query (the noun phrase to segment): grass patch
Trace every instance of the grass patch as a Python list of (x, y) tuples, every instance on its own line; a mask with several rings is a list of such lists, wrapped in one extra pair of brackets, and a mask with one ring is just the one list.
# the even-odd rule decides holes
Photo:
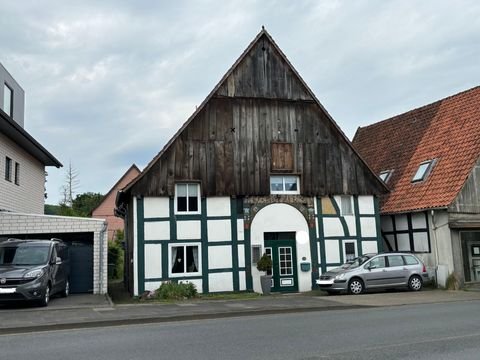
[(262, 295), (258, 293), (250, 292), (239, 292), (237, 293), (222, 293), (204, 294), (200, 294), (198, 295), (198, 299), (203, 300), (238, 300), (255, 299), (261, 297)]

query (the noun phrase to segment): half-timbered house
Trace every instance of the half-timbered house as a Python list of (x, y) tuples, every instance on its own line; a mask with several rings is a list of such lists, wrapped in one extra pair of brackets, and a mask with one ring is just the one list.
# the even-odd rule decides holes
[(134, 295), (158, 288), (161, 282), (169, 280), (193, 282), (202, 293), (246, 290), (261, 291), (256, 262), (264, 252), (274, 260), (272, 291), (310, 291), (319, 274), (357, 255), (381, 251), (378, 196), (387, 191), (385, 185), (369, 168), (267, 32), (262, 30), (193, 114), (136, 179), (117, 195), (117, 212), (126, 219), (127, 255), (130, 266), (127, 270), (129, 288)]
[(480, 90), (480, 86), (471, 89), (371, 125), (359, 128), (353, 140), (354, 145), (376, 173), (380, 175), (391, 191), (381, 198), (381, 224), (385, 250), (415, 252), (426, 264), (435, 275), (438, 285), (446, 286), (448, 276), (453, 274), (461, 284), (480, 283)]

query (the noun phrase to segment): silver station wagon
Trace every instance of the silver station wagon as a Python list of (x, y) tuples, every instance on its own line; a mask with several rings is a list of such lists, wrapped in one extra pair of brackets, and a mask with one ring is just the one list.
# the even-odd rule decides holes
[(331, 294), (347, 291), (346, 292), (357, 295), (368, 289), (378, 289), (408, 287), (411, 291), (418, 291), (422, 289), (424, 282), (429, 281), (429, 276), (425, 266), (422, 261), (412, 254), (408, 253), (397, 253), (367, 254), (360, 256), (338, 268), (329, 271), (321, 275), (316, 282), (320, 289), (324, 290)]

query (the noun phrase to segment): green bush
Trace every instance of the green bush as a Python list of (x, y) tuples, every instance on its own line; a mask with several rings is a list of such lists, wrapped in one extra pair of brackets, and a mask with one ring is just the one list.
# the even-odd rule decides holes
[(269, 256), (268, 257), (266, 253), (264, 253), (262, 257), (258, 260), (257, 265), (257, 269), (260, 271), (268, 271), (272, 269), (272, 261)]
[(108, 277), (112, 280), (119, 279), (123, 278), (123, 267), (124, 251), (121, 244), (116, 241), (109, 241), (108, 246)]
[(190, 283), (184, 283), (166, 282), (161, 285), (159, 289), (156, 290), (156, 297), (160, 299), (169, 300), (181, 300), (193, 298), (197, 296), (197, 290), (194, 284)]

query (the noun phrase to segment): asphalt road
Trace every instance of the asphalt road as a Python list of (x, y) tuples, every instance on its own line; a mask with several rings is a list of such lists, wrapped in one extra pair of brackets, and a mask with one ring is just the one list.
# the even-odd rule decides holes
[(436, 304), (304, 313), (277, 315), (249, 316), (245, 317), (170, 323), (36, 333), (0, 336), (0, 359), (33, 359), (37, 360), (52, 359), (110, 359), (114, 360), (133, 359), (367, 359), (480, 359), (480, 301), (469, 301), (444, 304)]

